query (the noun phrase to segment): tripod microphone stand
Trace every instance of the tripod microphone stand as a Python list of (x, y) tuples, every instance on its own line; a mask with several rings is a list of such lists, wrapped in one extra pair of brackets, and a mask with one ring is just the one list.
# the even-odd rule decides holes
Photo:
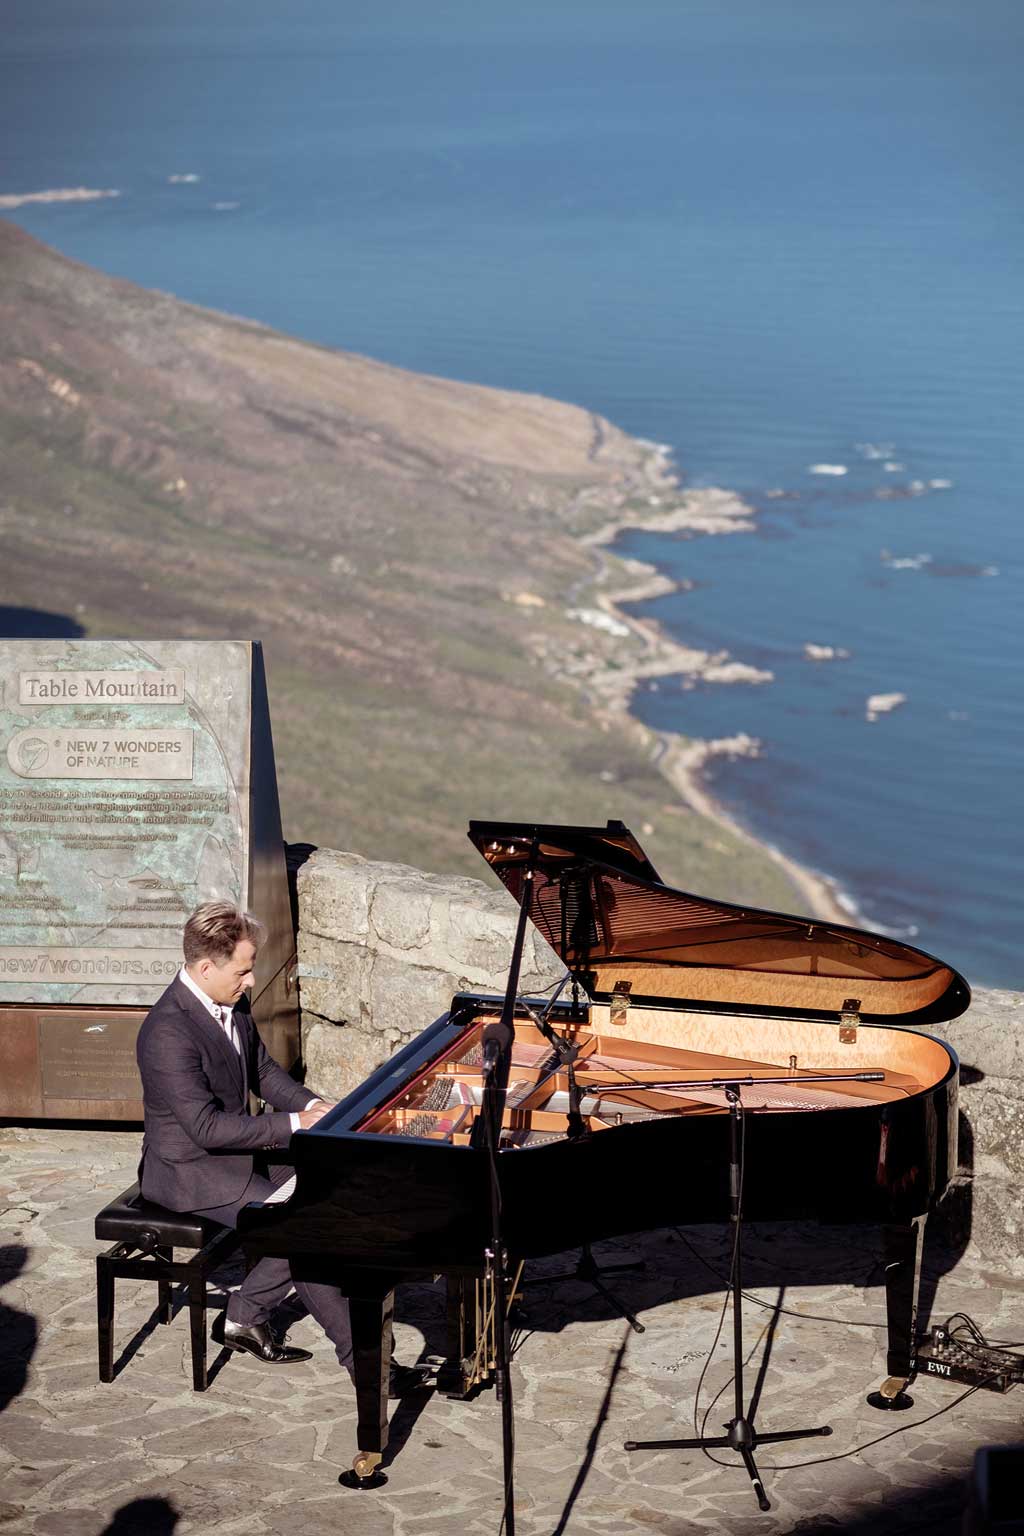
[[(559, 989), (571, 978), (572, 994), (571, 1018), (578, 1022), (583, 1016), (580, 1000), (581, 979), (589, 964), (590, 934), (593, 917), (589, 871), (585, 869), (564, 871), (560, 880), (562, 958), (574, 957)], [(606, 1275), (642, 1271), (646, 1266), (642, 1260), (608, 1265), (598, 1265), (588, 1240), (580, 1246), (580, 1259), (574, 1269), (530, 1280), (524, 1284), (552, 1284), (574, 1279), (590, 1285), (637, 1334), (645, 1333), (645, 1327), (605, 1285), (602, 1278)], [(579, 1140), (589, 1135), (581, 1111), (582, 1095), (574, 1068), (581, 1047), (556, 1033), (546, 1019), (524, 1003), (529, 1016), (551, 1045), (566, 1073), (568, 1096), (567, 1141)], [(570, 901), (575, 902), (576, 912), (571, 927), (569, 920)]]
[[(643, 1260), (609, 1265), (598, 1265), (589, 1242), (585, 1241), (581, 1244), (579, 1261), (574, 1269), (525, 1281), (524, 1285), (557, 1283), (567, 1280), (577, 1280), (588, 1284), (604, 1298), (611, 1308), (627, 1321), (633, 1331), (639, 1334), (646, 1332), (645, 1327), (606, 1286), (601, 1278), (605, 1275), (641, 1271), (646, 1267)], [(579, 1052), (578, 1046), (556, 1035), (548, 1024), (528, 1009), (534, 1021), (549, 1040), (566, 1072), (569, 1105), (567, 1113), (567, 1141), (579, 1140), (589, 1135), (581, 1111), (582, 1094), (575, 1074), (575, 1062)]]
[[(733, 1232), (733, 1254), (730, 1280), (732, 1289), (735, 1410), (723, 1436), (624, 1442), (624, 1450), (659, 1449), (728, 1448), (739, 1454), (750, 1478), (760, 1509), (766, 1512), (770, 1507), (753, 1455), (758, 1444), (780, 1443), (807, 1437), (831, 1435), (831, 1426), (759, 1434), (754, 1425), (752, 1412), (748, 1415), (744, 1403), (742, 1314), (741, 1307), (742, 1277), (742, 1235), (743, 1109), (740, 1090), (742, 1080), (721, 1080), (674, 1084), (677, 1089), (724, 1089), (730, 1112), (730, 1155), (729, 1166), (730, 1220)], [(803, 1076), (800, 1081), (879, 1081), (881, 1073), (848, 1074)], [(792, 1076), (745, 1079), (748, 1083), (793, 1083)]]

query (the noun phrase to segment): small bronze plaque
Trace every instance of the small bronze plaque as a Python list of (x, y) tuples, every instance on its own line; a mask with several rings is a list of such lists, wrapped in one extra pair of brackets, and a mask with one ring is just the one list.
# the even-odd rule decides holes
[(136, 1100), (141, 1098), (141, 1087), (136, 1064), (135, 1047), (140, 1021), (139, 1015), (125, 1017), (115, 1014), (69, 1012), (44, 1014), (40, 1019), (40, 1066), (43, 1098), (67, 1100)]
[(630, 1004), (631, 980), (616, 980), (614, 987), (610, 1007), (609, 1021), (611, 1025), (622, 1027), (627, 1023)]

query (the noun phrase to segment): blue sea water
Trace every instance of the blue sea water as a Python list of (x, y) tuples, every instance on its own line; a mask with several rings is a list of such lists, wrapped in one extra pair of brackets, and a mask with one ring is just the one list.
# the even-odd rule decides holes
[[(549, 394), (597, 409), (631, 432), (669, 444), (690, 483), (733, 486), (758, 509), (756, 534), (684, 540), (632, 533), (620, 546), (694, 585), (646, 608), (678, 636), (771, 669), (773, 684), (685, 691), (669, 681), (636, 700), (649, 723), (695, 735), (756, 734), (763, 757), (716, 769), (714, 790), (752, 830), (840, 881), (869, 922), (909, 934), (978, 981), (1021, 984), (1016, 897), (1021, 867), (1021, 629), (1024, 339), (1020, 0), (630, 0), (521, 0), (513, 7), (473, 0), (178, 0), (174, 7), (120, 0), (6, 0), (0, 58), (0, 195), (81, 186), (120, 191), (100, 202), (21, 205), (7, 215), (68, 254), (108, 271), (317, 340), (434, 373)], [(904, 693), (904, 704), (869, 723), (865, 700), (874, 693)], [(849, 659), (809, 663), (806, 642), (846, 648)], [(844, 476), (810, 473), (816, 464), (845, 465)]]

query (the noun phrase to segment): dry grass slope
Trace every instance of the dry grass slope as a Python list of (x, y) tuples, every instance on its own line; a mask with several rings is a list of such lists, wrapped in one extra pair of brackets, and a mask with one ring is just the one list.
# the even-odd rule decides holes
[[(266, 645), (286, 835), (442, 870), (481, 873), (463, 831), (469, 816), (654, 824), (645, 840), (664, 877), (694, 890), (780, 908), (797, 904), (783, 872), (725, 831), (683, 811), (652, 764), (645, 733), (600, 717), (584, 694), (541, 665), (538, 653), (578, 645), (581, 631), (564, 617), (567, 591), (582, 592), (595, 573), (592, 557), (574, 536), (598, 527), (644, 477), (645, 448), (587, 411), (559, 402), (419, 376), (348, 354), (327, 350), (100, 275), (47, 249), (14, 226), (0, 222), (0, 536), (3, 552), (0, 604), (66, 615), (91, 635), (257, 637)], [(525, 590), (544, 602), (522, 607), (510, 599)]]

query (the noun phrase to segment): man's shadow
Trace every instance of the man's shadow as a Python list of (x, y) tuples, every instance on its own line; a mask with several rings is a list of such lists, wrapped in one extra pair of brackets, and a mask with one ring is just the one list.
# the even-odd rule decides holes
[(104, 1529), (100, 1536), (173, 1536), (180, 1515), (167, 1500), (158, 1497), (137, 1499), (117, 1510), (109, 1523)]
[(51, 611), (27, 607), (0, 604), (0, 638), (35, 639), (78, 638), (84, 637), (86, 632), (80, 622), (67, 615)]
[[(0, 1413), (21, 1394), (26, 1384), (31, 1359), (35, 1351), (38, 1335), (38, 1327), (35, 1316), (0, 1302)], [(17, 1278), (24, 1268), (29, 1252), (22, 1244), (0, 1247), (0, 1286)]]

